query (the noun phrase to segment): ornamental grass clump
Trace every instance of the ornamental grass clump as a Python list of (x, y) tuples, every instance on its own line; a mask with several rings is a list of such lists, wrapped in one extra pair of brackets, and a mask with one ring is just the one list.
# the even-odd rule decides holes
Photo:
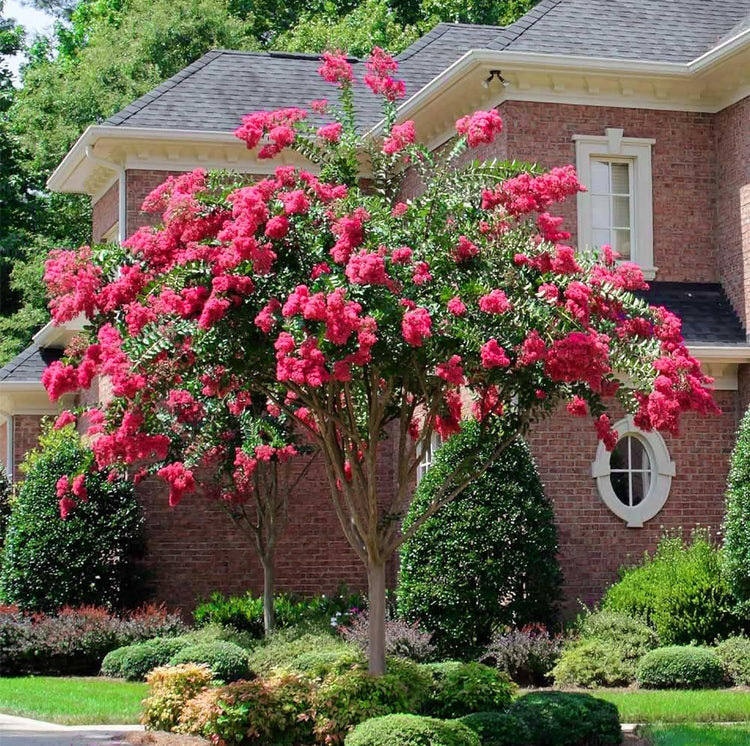
[[(466, 149), (491, 145), (503, 127), (497, 110), (475, 112), (456, 121), (456, 140), (434, 154), (418, 143), (415, 123), (400, 120), (397, 105), (404, 92), (395, 60), (377, 47), (364, 65), (364, 83), (382, 102), (383, 121), (371, 133), (357, 127), (354, 68), (342, 53), (324, 53), (319, 74), (338, 89), (338, 106), (325, 102), (245, 115), (235, 134), (263, 159), (291, 149), (315, 166), (317, 173), (285, 165), (252, 185), (198, 171), (168, 180), (145, 199), (143, 209), (162, 218), (160, 226), (141, 228), (123, 244), (51, 253), (45, 273), (55, 323), (85, 315), (87, 331), (43, 374), (51, 399), (88, 387), (98, 374), (109, 378), (113, 395), (109, 402), (77, 413), (89, 426), (95, 458), (80, 487), (98, 470), (141, 476), (151, 470), (168, 486), (171, 505), (193, 492), (249, 511), (261, 492), (256, 480), (273, 478), (268, 464), (286, 464), (299, 452), (288, 433), (306, 433), (321, 456), (343, 533), (368, 571), (370, 672), (385, 673), (386, 563), (435, 512), (455, 498), (537, 420), (565, 406), (575, 415), (592, 417), (592, 428), (611, 450), (618, 439), (606, 406), (615, 396), (639, 427), (678, 433), (681, 412), (717, 412), (705, 375), (684, 345), (678, 317), (633, 295), (647, 286), (637, 265), (617, 261), (610, 248), (577, 254), (554, 211), (583, 188), (571, 166), (547, 170), (515, 163), (465, 161)], [(495, 442), (490, 458), (478, 461), (471, 452), (448, 476), (425, 511), (401, 531), (422, 451), (435, 434), (449, 438), (469, 415), (480, 422), (481, 442)], [(61, 490), (61, 509), (75, 511), (79, 498), (68, 488)], [(380, 489), (386, 461), (394, 476), (390, 494)], [(407, 199), (401, 183), (408, 177), (417, 188)]]

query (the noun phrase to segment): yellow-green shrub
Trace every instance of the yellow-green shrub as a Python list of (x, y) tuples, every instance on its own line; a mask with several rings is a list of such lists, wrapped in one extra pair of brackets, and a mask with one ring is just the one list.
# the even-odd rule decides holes
[(143, 701), (144, 708), (142, 723), (150, 730), (172, 730), (177, 724), (182, 710), (187, 702), (209, 686), (212, 680), (212, 672), (207, 665), (188, 663), (174, 666), (157, 667), (147, 675), (146, 680), (150, 688), (150, 695)]

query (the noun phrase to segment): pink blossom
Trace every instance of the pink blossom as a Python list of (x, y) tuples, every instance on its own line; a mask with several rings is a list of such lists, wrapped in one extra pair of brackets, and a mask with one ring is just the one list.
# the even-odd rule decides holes
[(163, 467), (157, 471), (157, 475), (166, 481), (169, 485), (169, 505), (173, 507), (179, 503), (185, 494), (196, 491), (196, 485), (192, 470), (185, 467), (184, 463), (180, 462), (174, 462)]
[(53, 428), (56, 430), (60, 430), (70, 424), (74, 424), (76, 421), (76, 417), (70, 410), (65, 410), (59, 415), (55, 421)]
[(395, 218), (399, 218), (403, 216), (408, 210), (408, 204), (403, 202), (399, 202), (392, 208), (391, 215)]
[(344, 87), (352, 82), (354, 78), (352, 65), (348, 62), (346, 57), (342, 52), (338, 51), (324, 52), (322, 55), (323, 63), (318, 69), (318, 74), (327, 82), (336, 84), (340, 87)]
[(453, 250), (453, 258), (458, 263), (469, 260), (479, 254), (479, 248), (465, 236), (463, 234), (459, 239), (457, 246)]
[(598, 438), (604, 443), (605, 447), (608, 451), (614, 450), (618, 440), (618, 432), (612, 429), (612, 424), (610, 419), (606, 414), (602, 414), (595, 422), (594, 425)]
[(506, 367), (510, 365), (510, 361), (503, 348), (499, 346), (496, 339), (490, 338), (481, 348), (481, 362), (483, 367), (489, 369), (500, 367)]
[(267, 237), (278, 240), (283, 238), (287, 235), (290, 226), (289, 221), (285, 216), (275, 216), (268, 221), (264, 232)]
[(403, 246), (393, 250), (391, 254), (391, 259), (394, 264), (408, 265), (412, 261), (413, 253), (412, 249), (407, 246)]
[(88, 502), (88, 497), (87, 490), (85, 486), (85, 474), (79, 474), (72, 480), (71, 491), (73, 495), (83, 502)]
[(465, 383), (464, 369), (461, 364), (462, 360), (459, 355), (453, 355), (447, 362), (439, 363), (436, 368), (436, 375), (449, 383), (460, 386)]
[(432, 320), (429, 313), (425, 308), (418, 307), (407, 311), (404, 315), (402, 321), (402, 333), (405, 340), (408, 344), (414, 347), (421, 347), (423, 343), (424, 339), (431, 337)]
[(366, 73), (364, 77), (364, 81), (376, 95), (382, 95), (389, 101), (393, 102), (405, 95), (405, 86), (402, 80), (394, 80), (391, 75), (397, 70), (398, 65), (394, 59), (380, 47), (374, 47), (366, 64)]
[(304, 214), (310, 209), (310, 202), (303, 190), (294, 190), (289, 192), (283, 192), (278, 195), (284, 206), (285, 214)]
[(335, 122), (320, 127), (317, 131), (317, 136), (324, 140), (333, 144), (338, 143), (341, 137), (343, 127), (341, 123)]
[(452, 315), (457, 316), (463, 316), (466, 312), (466, 306), (459, 296), (455, 296), (449, 300), (447, 304), (447, 309)]
[(383, 145), (383, 153), (390, 155), (394, 155), (405, 149), (409, 145), (415, 143), (416, 137), (414, 123), (412, 120), (408, 120), (402, 124), (397, 124), (393, 126), (389, 135), (385, 139)]
[(504, 291), (497, 289), (493, 289), (488, 295), (482, 296), (479, 300), (479, 306), (480, 310), (487, 313), (500, 314), (505, 313), (511, 309), (511, 305)]
[(412, 277), (413, 282), (417, 285), (420, 286), (424, 285), (431, 281), (432, 277), (429, 264), (423, 261), (416, 263)]
[(381, 254), (369, 252), (362, 252), (357, 254), (353, 254), (348, 261), (345, 272), (347, 277), (352, 284), (373, 285), (389, 285), (390, 279), (386, 273), (384, 257)]
[(456, 123), (456, 129), (459, 134), (467, 137), (467, 144), (472, 148), (484, 143), (488, 144), (493, 142), (496, 135), (502, 131), (502, 120), (497, 110), (493, 109), (489, 111), (477, 111), (460, 119)]
[(586, 416), (588, 413), (588, 406), (585, 400), (578, 396), (574, 396), (566, 406), (568, 412), (575, 416)]

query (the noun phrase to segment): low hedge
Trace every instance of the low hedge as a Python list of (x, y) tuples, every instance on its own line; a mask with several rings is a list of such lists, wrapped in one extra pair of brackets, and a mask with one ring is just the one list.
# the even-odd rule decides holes
[(423, 709), (426, 714), (443, 718), (455, 718), (472, 713), (504, 709), (508, 707), (517, 688), (506, 673), (479, 663), (444, 662), (436, 664), (427, 664), (423, 667), (431, 672), (433, 681), (430, 693)]
[(724, 667), (725, 676), (736, 686), (750, 686), (750, 638), (742, 636), (736, 636), (727, 639), (716, 646), (715, 650)]
[(651, 651), (642, 658), (637, 668), (637, 683), (644, 688), (667, 689), (694, 689), (720, 687), (724, 682), (724, 669), (721, 660), (714, 650), (693, 646), (668, 646)]
[(460, 718), (460, 722), (467, 726), (478, 735), (482, 746), (533, 746), (529, 729), (524, 721), (514, 715), (504, 712), (481, 712), (471, 714)]
[(346, 738), (345, 742), (347, 746), (480, 746), (480, 741), (476, 733), (465, 725), (457, 721), (446, 721), (428, 717), (406, 714), (394, 714), (367, 720), (358, 725)]
[(529, 731), (531, 743), (535, 746), (615, 746), (623, 741), (617, 706), (584, 693), (571, 693), (550, 691), (529, 693), (515, 700), (511, 706), (509, 712), (524, 722)]
[(228, 683), (241, 679), (245, 679), (251, 676), (247, 651), (233, 643), (225, 641), (215, 641), (193, 644), (181, 648), (169, 661), (170, 665), (177, 665), (187, 663), (205, 664), (211, 669), (215, 678)]

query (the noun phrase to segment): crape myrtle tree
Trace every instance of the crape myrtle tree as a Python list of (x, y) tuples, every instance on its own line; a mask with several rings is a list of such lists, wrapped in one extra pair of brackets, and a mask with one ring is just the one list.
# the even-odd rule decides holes
[[(503, 125), (497, 111), (479, 111), (456, 122), (457, 137), (441, 154), (431, 153), (416, 142), (414, 123), (397, 121), (397, 102), (405, 93), (393, 59), (376, 47), (367, 64), (364, 82), (383, 102), (384, 114), (380, 135), (360, 135), (355, 122), (352, 68), (341, 53), (324, 53), (319, 73), (339, 89), (339, 105), (313, 101), (312, 114), (298, 108), (248, 114), (235, 133), (263, 158), (273, 158), (286, 147), (301, 152), (316, 168), (316, 174), (286, 166), (255, 184), (228, 186), (200, 170), (168, 181), (148, 197), (143, 208), (163, 215), (162, 227), (140, 229), (121, 246), (55, 253), (46, 265), (52, 312), (59, 323), (83, 312), (90, 321), (90, 334), (47, 370), (43, 379), (52, 398), (88, 385), (97, 373), (111, 379), (114, 397), (88, 417), (100, 432), (93, 444), (99, 469), (117, 469), (147, 458), (158, 460), (149, 467), (169, 484), (172, 504), (187, 492), (202, 490), (229, 501), (241, 499), (243, 482), (270, 454), (245, 440), (257, 417), (246, 409), (236, 421), (223, 416), (229, 402), (260, 400), (272, 417), (285, 416), (319, 448), (342, 530), (367, 569), (370, 611), (370, 671), (384, 672), (385, 565), (396, 549), (498, 457), (528, 426), (565, 405), (573, 415), (591, 416), (597, 434), (611, 450), (617, 439), (605, 407), (616, 397), (641, 428), (676, 432), (682, 411), (716, 412), (706, 378), (683, 344), (679, 319), (662, 308), (653, 308), (631, 292), (645, 287), (641, 271), (604, 248), (601, 257), (575, 253), (551, 208), (582, 189), (571, 166), (545, 172), (508, 163), (458, 163), (467, 149), (492, 141)], [(401, 530), (421, 453), (435, 432), (446, 438), (458, 431), (463, 417), (475, 417), (495, 447), (480, 463), (469, 452), (406, 530)], [(199, 408), (201, 426), (186, 442), (173, 415), (177, 405)], [(419, 196), (403, 200), (400, 186), (410, 170), (421, 183)]]

